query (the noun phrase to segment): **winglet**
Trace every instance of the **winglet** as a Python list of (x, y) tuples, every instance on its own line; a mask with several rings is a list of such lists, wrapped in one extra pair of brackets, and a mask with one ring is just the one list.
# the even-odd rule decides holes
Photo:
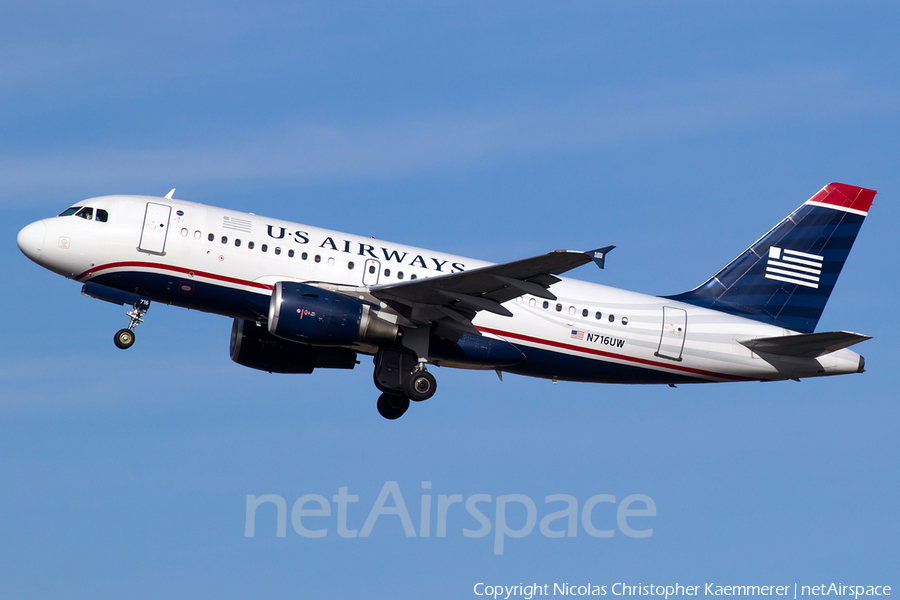
[(583, 252), (594, 262), (595, 262), (600, 269), (604, 269), (606, 255), (617, 246), (611, 245), (601, 248), (600, 248), (586, 252)]
[(166, 199), (173, 199), (175, 188), (174, 188), (170, 190), (165, 196)]

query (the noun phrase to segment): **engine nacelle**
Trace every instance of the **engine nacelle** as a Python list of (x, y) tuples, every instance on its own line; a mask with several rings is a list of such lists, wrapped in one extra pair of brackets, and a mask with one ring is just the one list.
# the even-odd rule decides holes
[(316, 346), (351, 346), (354, 342), (389, 343), (397, 338), (398, 326), (378, 317), (376, 312), (367, 304), (355, 298), (302, 283), (290, 282), (277, 282), (273, 291), (268, 314), (268, 331), (279, 338)]
[(242, 366), (274, 373), (310, 373), (316, 368), (352, 369), (356, 365), (357, 352), (344, 348), (324, 348), (295, 343), (271, 335), (264, 326), (252, 321), (235, 318), (231, 334), (230, 351), (231, 359)]

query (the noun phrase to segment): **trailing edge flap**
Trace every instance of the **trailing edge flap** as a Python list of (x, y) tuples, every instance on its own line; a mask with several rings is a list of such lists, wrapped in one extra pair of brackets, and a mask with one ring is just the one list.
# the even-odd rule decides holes
[(413, 322), (419, 324), (435, 321), (446, 322), (446, 309), (452, 309), (470, 323), (475, 314), (482, 310), (505, 316), (512, 314), (501, 304), (517, 297), (527, 294), (550, 300), (557, 299), (547, 288), (561, 280), (555, 276), (595, 260), (593, 253), (560, 250), (531, 258), (440, 276), (375, 287), (370, 290), (372, 295), (390, 305)]
[(842, 331), (792, 335), (747, 340), (739, 342), (754, 352), (783, 356), (815, 358), (872, 338), (870, 336)]

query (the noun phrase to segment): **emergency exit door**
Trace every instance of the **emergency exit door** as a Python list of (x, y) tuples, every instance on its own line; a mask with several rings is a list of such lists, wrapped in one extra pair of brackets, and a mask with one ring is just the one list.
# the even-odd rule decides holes
[(365, 262), (363, 274), (363, 285), (369, 287), (377, 285), (381, 271), (381, 266), (379, 261), (374, 259), (369, 259)]
[(171, 210), (170, 206), (149, 202), (146, 206), (142, 233), (138, 249), (144, 252), (161, 255), (165, 254), (165, 247)]

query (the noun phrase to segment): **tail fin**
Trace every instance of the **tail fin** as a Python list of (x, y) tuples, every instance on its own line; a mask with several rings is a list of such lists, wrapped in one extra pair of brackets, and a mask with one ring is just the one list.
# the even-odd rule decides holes
[(872, 190), (831, 182), (705, 283), (694, 290), (667, 298), (761, 321), (804, 333), (813, 332), (876, 193)]

